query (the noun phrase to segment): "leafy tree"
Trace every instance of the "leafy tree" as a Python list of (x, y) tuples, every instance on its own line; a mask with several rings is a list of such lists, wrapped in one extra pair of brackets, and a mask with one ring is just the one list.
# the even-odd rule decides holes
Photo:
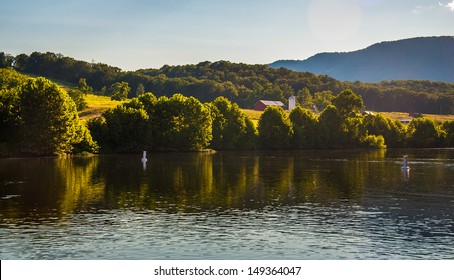
[(319, 92), (316, 92), (314, 95), (313, 102), (317, 109), (317, 110), (321, 112), (322, 111), (328, 106), (332, 104), (332, 100), (334, 97), (332, 92), (330, 91), (323, 91)]
[(2, 154), (6, 154), (11, 151), (17, 140), (21, 121), (20, 116), (20, 102), (19, 95), (17, 89), (0, 89), (0, 147), (3, 145), (4, 149), (0, 148), (0, 155)]
[(454, 147), (454, 121), (445, 121), (441, 124), (441, 128), (445, 133), (444, 145), (447, 147)]
[(152, 117), (153, 129), (153, 133), (156, 144), (156, 148), (161, 149), (188, 150), (202, 150), (208, 146), (212, 138), (212, 122), (210, 112), (201, 102), (193, 97), (186, 97), (180, 94), (175, 94), (170, 99), (166, 97), (160, 97), (155, 106), (155, 112)]
[(385, 144), (385, 140), (383, 136), (381, 135), (375, 136), (377, 135), (367, 135), (367, 136), (364, 141), (364, 142), (367, 146), (367, 147), (371, 148), (384, 149), (388, 147)]
[(155, 106), (157, 102), (157, 98), (156, 97), (153, 93), (149, 92), (146, 93), (138, 97), (138, 99), (149, 116), (153, 116), (154, 114)]
[(369, 135), (383, 136), (388, 147), (395, 148), (400, 147), (404, 147), (405, 145), (406, 131), (402, 124), (399, 121), (384, 117), (382, 114), (369, 115), (370, 114), (365, 116), (363, 122), (366, 129)]
[(346, 132), (344, 141), (344, 147), (350, 148), (354, 148), (359, 147), (364, 143), (367, 136), (367, 130), (363, 123), (363, 117), (361, 116), (356, 116), (354, 117), (350, 117), (344, 118), (344, 125), (346, 129), (345, 132)]
[(14, 58), (14, 57), (9, 54), (5, 54), (4, 52), (0, 52), (0, 68), (5, 68), (13, 66)]
[(110, 88), (109, 89), (109, 96), (110, 94), (112, 100), (120, 100), (118, 101), (126, 100), (131, 89), (129, 86), (130, 85), (126, 82), (117, 82), (113, 84), (112, 84)]
[(409, 124), (407, 128), (409, 135), (409, 140), (411, 147), (420, 148), (436, 147), (440, 146), (440, 140), (441, 133), (438, 126), (434, 120), (426, 118), (414, 118)]
[(364, 105), (361, 97), (355, 94), (352, 90), (348, 89), (344, 90), (338, 95), (332, 99), (332, 103), (338, 110), (341, 115), (347, 117), (353, 117), (357, 114), (363, 109)]
[(150, 147), (152, 143), (151, 126), (149, 122), (149, 116), (143, 108), (135, 108), (129, 104), (121, 104), (116, 107), (108, 110), (102, 114), (105, 119), (105, 128), (102, 122), (92, 123), (91, 126), (97, 126), (98, 134), (101, 134), (101, 145), (106, 150), (116, 152), (138, 152)]
[(17, 141), (18, 143), (20, 124), (21, 124), (20, 111), (19, 86), (26, 81), (26, 77), (9, 68), (6, 69), (0, 69), (0, 155), (10, 155), (18, 150)]
[(311, 95), (309, 90), (305, 87), (304, 89), (298, 91), (296, 95), (296, 99), (302, 108), (311, 108), (314, 104), (312, 95)]
[(212, 102), (213, 107), (213, 125), (212, 129), (213, 133), (213, 138), (211, 142), (211, 148), (218, 150), (225, 150), (238, 149), (241, 143), (240, 140), (245, 141), (244, 136), (246, 133), (246, 117), (237, 104), (232, 104), (226, 97), (219, 97)]
[(252, 150), (256, 148), (257, 144), (257, 138), (258, 134), (256, 126), (248, 116), (246, 116), (244, 120), (245, 120), (245, 130), (243, 134), (242, 133), (238, 142), (237, 147), (238, 149), (247, 150)]
[(89, 86), (88, 85), (85, 78), (80, 78), (79, 81), (77, 89), (82, 93), (85, 94), (92, 94), (93, 92), (93, 88)]
[(308, 109), (304, 109), (299, 106), (292, 110), (289, 116), (292, 124), (293, 132), (294, 130), (293, 138), (293, 142), (292, 146), (297, 149), (308, 148), (315, 148), (317, 143), (317, 135), (318, 137), (317, 125), (318, 121), (316, 116)]
[(108, 147), (107, 147), (109, 144), (107, 138), (107, 125), (105, 119), (102, 117), (96, 117), (98, 118), (93, 118), (88, 120), (86, 124), (86, 126), (89, 131), (91, 135), (93, 140), (96, 141), (97, 145), (99, 145), (99, 148), (100, 152), (110, 152)]
[(344, 147), (346, 140), (346, 135), (348, 131), (343, 119), (340, 113), (334, 105), (328, 105), (319, 116), (319, 135), (320, 139), (319, 143), (319, 147), (324, 148), (340, 148)]
[(73, 100), (76, 105), (76, 109), (79, 111), (86, 109), (88, 106), (88, 105), (85, 99), (83, 92), (78, 89), (70, 89), (69, 91), (68, 89), (68, 94), (72, 100)]
[(289, 149), (293, 133), (290, 121), (288, 117), (286, 112), (280, 107), (272, 106), (268, 106), (262, 114), (259, 120), (258, 126), (259, 138), (262, 148), (275, 150), (280, 149)]
[(44, 78), (38, 78), (36, 79), (30, 79), (21, 87), (19, 96), (21, 113), (20, 116), (22, 121), (21, 126), (20, 133), (22, 137), (21, 148), (23, 152), (42, 155), (69, 153), (73, 151), (73, 145), (79, 143), (88, 137), (80, 134), (84, 132), (77, 114), (76, 106), (69, 96), (55, 84)]
[(139, 83), (135, 92), (135, 96), (138, 97), (144, 94), (145, 93), (145, 89), (143, 84), (141, 83)]
[(10, 68), (6, 68), (4, 69), (0, 69), (0, 89), (12, 89), (16, 88), (26, 81), (27, 77)]

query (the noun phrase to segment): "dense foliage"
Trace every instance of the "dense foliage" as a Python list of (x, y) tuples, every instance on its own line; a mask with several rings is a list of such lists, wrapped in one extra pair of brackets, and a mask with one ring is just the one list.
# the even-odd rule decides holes
[(186, 150), (191, 151), (209, 148), (217, 150), (260, 149), (321, 149), (344, 148), (385, 148), (387, 143), (392, 147), (452, 147), (453, 122), (445, 122), (441, 126), (425, 118), (416, 118), (407, 126), (379, 115), (363, 115), (359, 112), (362, 105), (362, 99), (350, 90), (344, 90), (332, 102), (340, 107), (329, 105), (317, 116), (311, 111), (298, 106), (288, 114), (280, 107), (267, 107), (259, 119), (257, 129), (248, 116), (243, 113), (236, 104), (232, 103), (225, 97), (219, 97), (212, 102), (203, 104), (194, 98), (176, 94), (170, 98), (163, 96), (157, 98), (151, 93), (144, 94), (105, 112), (101, 118), (90, 120), (89, 127), (95, 140), (97, 140), (104, 152), (138, 152), (142, 150)]
[(66, 92), (62, 90), (59, 86), (44, 78), (28, 79), (9, 69), (0, 69), (0, 142), (1, 146), (0, 153), (6, 155), (16, 153), (22, 153), (36, 155), (49, 155), (88, 151), (93, 153), (96, 149), (96, 145), (93, 141), (89, 132), (79, 119), (75, 104)]
[[(266, 65), (252, 65), (233, 63), (223, 61), (213, 62), (202, 62), (196, 65), (172, 66), (165, 65), (159, 69), (147, 69), (130, 72), (124, 72), (119, 68), (100, 63), (89, 63), (49, 52), (45, 53), (35, 52), (29, 55), (21, 54), (15, 57), (0, 52), (0, 67), (6, 67), (11, 66), (21, 72), (54, 78), (77, 84), (81, 78), (85, 78), (87, 83), (98, 93), (112, 96), (117, 99), (123, 99), (126, 91), (129, 98), (135, 97), (145, 92), (152, 92), (157, 96), (171, 96), (175, 93), (180, 93), (186, 96), (192, 96), (203, 102), (211, 102), (222, 95), (243, 108), (251, 108), (258, 99), (279, 100), (285, 103), (289, 96), (295, 95), (300, 105), (307, 109), (314, 104), (320, 112), (330, 104), (332, 97), (337, 95), (344, 89), (349, 88), (362, 97), (366, 110), (430, 113), (443, 114), (454, 114), (454, 84), (440, 82), (422, 81), (386, 81), (377, 83), (341, 82), (325, 75), (317, 75), (305, 72), (296, 72), (282, 68), (274, 70)], [(122, 91), (116, 90), (122, 83)]]
[[(415, 118), (407, 126), (378, 114), (361, 114), (362, 98), (349, 89), (345, 90), (333, 98), (329, 98), (331, 103), (318, 116), (308, 109), (298, 106), (289, 113), (278, 107), (267, 107), (259, 119), (257, 127), (241, 110), (238, 105), (221, 96), (210, 102), (204, 103), (193, 97), (176, 94), (170, 97), (164, 96), (157, 97), (149, 92), (132, 99), (104, 112), (101, 117), (89, 120), (87, 126), (82, 124), (77, 115), (76, 106), (67, 93), (54, 83), (44, 78), (30, 79), (11, 69), (0, 69), (0, 154), (5, 155), (20, 153), (40, 155), (60, 154), (96, 150), (98, 144), (102, 152), (138, 152), (144, 150), (187, 151), (197, 151), (209, 148), (217, 150), (261, 149), (313, 149), (358, 148), (413, 147), (421, 148), (430, 147), (454, 147), (454, 121), (448, 121), (438, 124), (432, 120), (424, 118)], [(82, 80), (76, 91), (86, 91)]]

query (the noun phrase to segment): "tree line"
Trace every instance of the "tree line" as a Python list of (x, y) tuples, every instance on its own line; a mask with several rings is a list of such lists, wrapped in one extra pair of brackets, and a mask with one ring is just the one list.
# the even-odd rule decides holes
[[(364, 106), (362, 98), (349, 89), (344, 90), (332, 99), (330, 104), (318, 115), (307, 109), (298, 106), (289, 113), (280, 107), (267, 107), (261, 116), (257, 125), (234, 103), (225, 97), (219, 97), (212, 101), (204, 103), (194, 97), (175, 93), (172, 97), (163, 96), (157, 97), (151, 93), (145, 93), (104, 112), (101, 117), (89, 120), (86, 125), (78, 119), (76, 104), (69, 94), (54, 83), (44, 78), (28, 78), (11, 69), (0, 69), (0, 155), (22, 154), (43, 155), (99, 151), (103, 153), (131, 153), (146, 150), (173, 151), (198, 151), (206, 149), (221, 150), (249, 150), (363, 148), (407, 147), (454, 147), (454, 121), (446, 121), (440, 124), (425, 118), (414, 118), (408, 126), (380, 115), (361, 115)], [(85, 83), (81, 80), (77, 91), (84, 91)]]
[(408, 126), (380, 115), (362, 115), (361, 110), (364, 106), (361, 97), (348, 89), (343, 91), (332, 100), (332, 105), (328, 105), (318, 116), (311, 111), (298, 106), (289, 113), (280, 107), (268, 106), (259, 119), (257, 127), (242, 111), (237, 104), (233, 103), (224, 97), (218, 97), (213, 102), (203, 103), (195, 98), (176, 94), (171, 97), (162, 96), (158, 98), (151, 93), (144, 94), (103, 113), (102, 117), (90, 120), (88, 126), (94, 138), (104, 152), (138, 152), (143, 150), (180, 151), (190, 151), (206, 149), (223, 150), (254, 150), (319, 149), (409, 147), (425, 148), (430, 147), (454, 147), (454, 121), (445, 121), (441, 125), (428, 118), (414, 118)]
[(170, 97), (177, 92), (187, 96), (192, 96), (203, 102), (210, 102), (222, 95), (243, 108), (251, 108), (256, 101), (261, 99), (285, 101), (292, 95), (296, 96), (298, 104), (304, 108), (315, 105), (320, 112), (327, 106), (322, 97), (327, 95), (336, 96), (345, 88), (349, 88), (362, 97), (367, 110), (429, 113), (436, 114), (454, 114), (454, 84), (428, 81), (386, 81), (378, 83), (342, 82), (325, 75), (317, 75), (305, 72), (296, 72), (282, 68), (274, 70), (266, 65), (252, 65), (223, 61), (213, 62), (204, 62), (194, 65), (172, 66), (166, 65), (158, 69), (143, 69), (135, 71), (123, 71), (119, 68), (100, 63), (80, 61), (60, 54), (35, 52), (29, 55), (23, 54), (13, 56), (0, 52), (0, 67), (12, 67), (20, 72), (53, 78), (77, 84), (82, 77), (93, 89), (94, 93), (111, 96), (115, 99), (133, 98), (145, 92), (153, 92), (157, 97), (164, 96)]

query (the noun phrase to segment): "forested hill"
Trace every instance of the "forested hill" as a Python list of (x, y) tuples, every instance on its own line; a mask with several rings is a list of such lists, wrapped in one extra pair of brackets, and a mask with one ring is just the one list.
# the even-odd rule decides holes
[(318, 74), (325, 74), (343, 81), (351, 81), (376, 82), (386, 80), (420, 80), (441, 81), (454, 83), (454, 37), (450, 36), (443, 37), (426, 37), (407, 39), (397, 41), (377, 43), (365, 49), (356, 51), (343, 53), (321, 53), (304, 60), (281, 60), (270, 64), (271, 67), (276, 68), (284, 67), (295, 71), (306, 71)]
[(59, 80), (77, 84), (81, 78), (86, 79), (87, 84), (99, 95), (112, 95), (116, 88), (127, 89), (128, 97), (133, 97), (144, 92), (151, 92), (158, 97), (163, 95), (170, 96), (176, 93), (195, 97), (203, 102), (214, 101), (218, 96), (223, 96), (245, 108), (251, 108), (255, 102), (261, 99), (270, 100), (279, 100), (287, 104), (288, 96), (295, 95), (299, 103), (305, 106), (317, 102), (325, 104), (327, 100), (317, 100), (321, 98), (339, 94), (343, 89), (350, 88), (357, 94), (361, 95), (368, 110), (411, 112), (445, 114), (454, 114), (454, 83), (422, 81), (395, 81), (375, 83), (347, 82), (342, 82), (326, 75), (318, 75), (307, 72), (297, 72), (283, 68), (279, 69), (273, 69), (266, 65), (253, 65), (223, 61), (213, 62), (204, 62), (194, 65), (172, 66), (165, 65), (159, 69), (147, 69), (125, 72), (119, 68), (100, 63), (91, 63), (74, 59), (60, 54), (35, 52), (29, 55), (25, 54), (13, 56), (0, 52), (0, 67), (11, 67), (20, 72)]

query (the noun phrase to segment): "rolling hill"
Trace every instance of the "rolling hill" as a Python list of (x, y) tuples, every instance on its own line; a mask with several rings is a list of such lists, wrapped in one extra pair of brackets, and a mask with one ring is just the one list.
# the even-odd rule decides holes
[(387, 80), (421, 80), (438, 81), (454, 83), (454, 36), (444, 36), (442, 37), (425, 37), (406, 39), (395, 41), (378, 43), (364, 49), (356, 51), (343, 53), (319, 53), (305, 60), (280, 60), (270, 64), (271, 68), (287, 68), (295, 71), (306, 72), (312, 72), (319, 75), (325, 74), (339, 80), (348, 81), (377, 82)]

